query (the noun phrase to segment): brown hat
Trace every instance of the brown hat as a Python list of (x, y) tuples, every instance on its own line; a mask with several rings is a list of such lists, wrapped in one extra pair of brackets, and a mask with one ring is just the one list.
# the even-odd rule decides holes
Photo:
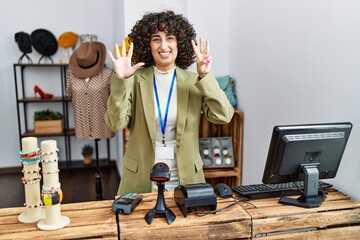
[(104, 45), (100, 42), (85, 42), (78, 47), (71, 56), (69, 62), (69, 70), (71, 70), (76, 77), (80, 78), (84, 78), (91, 77), (95, 75), (100, 72), (105, 63), (106, 55), (106, 49)]

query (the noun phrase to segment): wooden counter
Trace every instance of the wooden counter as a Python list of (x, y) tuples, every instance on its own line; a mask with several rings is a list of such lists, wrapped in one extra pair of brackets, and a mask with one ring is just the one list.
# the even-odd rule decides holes
[[(185, 219), (180, 210), (172, 199), (173, 192), (165, 193), (166, 201), (166, 206), (172, 210), (176, 216), (175, 221), (170, 225), (168, 225), (165, 217), (155, 217), (151, 225), (149, 225), (145, 222), (144, 217), (149, 210), (154, 208), (157, 195), (153, 194), (145, 195), (142, 203), (137, 207), (135, 212), (130, 215), (121, 215), (120, 220), (120, 225), (121, 239), (202, 239), (230, 239), (236, 236), (247, 239), (251, 237), (251, 221), (250, 217), (240, 205), (236, 205), (233, 207), (220, 213), (206, 215), (202, 217), (198, 217), (193, 213), (189, 213)], [(218, 199), (217, 209), (227, 206), (233, 202), (233, 200), (227, 199)]]
[(25, 208), (24, 207), (18, 208), (10, 208), (0, 209), (0, 239), (46, 239), (50, 240), (57, 239), (79, 239), (101, 237), (109, 237), (113, 239), (117, 239), (117, 229), (114, 215), (111, 211), (111, 207), (112, 201), (108, 200), (109, 201), (99, 201), (70, 204), (61, 204), (62, 215), (66, 216), (70, 218), (70, 224), (66, 227), (61, 229), (49, 231), (45, 231), (37, 229), (37, 223), (20, 223), (17, 218), (20, 213), (24, 212)]
[[(165, 192), (166, 204), (176, 215), (176, 219), (171, 225), (167, 224), (165, 217), (155, 217), (151, 225), (147, 224), (144, 219), (145, 214), (155, 206), (157, 194), (144, 194), (144, 199), (131, 215), (120, 215), (120, 225), (121, 239), (248, 239), (257, 238), (266, 240), (271, 239), (360, 239), (360, 202), (351, 200), (350, 197), (335, 190), (331, 190), (322, 205), (318, 208), (303, 208), (279, 204), (277, 202), (279, 198), (258, 199), (240, 203), (231, 208), (219, 213), (198, 217), (193, 213), (189, 213), (186, 219), (173, 200), (173, 192)], [(36, 223), (26, 224), (18, 222), (17, 217), (25, 208), (10, 208), (0, 209), (0, 239), (92, 239), (96, 238), (109, 239), (117, 239), (117, 228), (115, 216), (111, 211), (111, 200), (61, 205), (63, 215), (70, 217), (71, 221), (69, 225), (62, 229), (50, 231), (43, 231), (36, 228)], [(227, 206), (234, 200), (228, 199), (218, 199), (218, 209)]]
[(304, 208), (280, 204), (278, 202), (279, 198), (273, 198), (253, 200), (242, 206), (252, 218), (252, 234), (253, 238), (258, 238), (262, 240), (277, 239), (309, 239), (313, 240), (318, 239), (360, 239), (360, 202), (352, 200), (346, 195), (331, 188), (326, 199), (319, 208)]
[[(171, 239), (175, 238), (190, 239), (229, 239), (236, 235), (246, 238), (250, 238), (251, 234), (251, 218), (239, 204), (223, 212), (215, 214), (211, 214), (201, 217), (196, 217), (194, 213), (189, 213), (186, 219), (182, 214), (173, 199), (173, 192), (165, 192), (166, 206), (172, 210), (176, 216), (175, 221), (170, 225), (168, 225), (165, 217), (155, 217), (151, 225), (146, 224), (144, 217), (147, 212), (155, 206), (157, 193), (145, 194), (142, 201), (132, 214), (128, 215), (120, 215), (120, 232), (121, 239)], [(117, 228), (115, 214), (111, 212), (111, 208), (112, 200), (106, 201), (99, 201), (61, 205), (62, 215), (70, 217), (71, 221), (69, 225), (62, 229), (50, 231), (43, 231), (38, 229), (35, 223), (26, 224), (18, 222), (17, 218), (19, 214), (23, 212), (26, 208), (12, 208), (0, 209), (0, 239), (78, 239), (102, 237), (108, 239), (117, 239)], [(218, 199), (218, 208), (224, 207), (230, 204), (232, 200), (226, 199)]]

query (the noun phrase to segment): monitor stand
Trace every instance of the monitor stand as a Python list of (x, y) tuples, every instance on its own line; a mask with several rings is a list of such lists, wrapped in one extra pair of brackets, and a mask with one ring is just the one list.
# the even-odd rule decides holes
[(305, 173), (304, 186), (304, 193), (300, 197), (296, 199), (288, 197), (281, 197), (278, 203), (282, 203), (288, 205), (301, 206), (299, 207), (312, 208), (319, 207), (322, 203), (324, 201), (325, 197), (322, 193), (319, 194), (318, 188), (319, 176), (319, 172), (316, 165), (310, 164), (312, 165), (302, 165), (301, 169)]

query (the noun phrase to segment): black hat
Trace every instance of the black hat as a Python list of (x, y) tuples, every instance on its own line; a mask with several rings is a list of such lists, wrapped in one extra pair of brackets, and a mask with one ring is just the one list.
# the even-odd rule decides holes
[(47, 30), (43, 29), (37, 29), (31, 33), (31, 40), (32, 44), (36, 50), (37, 51), (41, 54), (45, 56), (50, 56), (56, 53), (57, 49), (58, 49), (58, 45), (57, 41), (55, 37), (52, 33)]
[(19, 32), (15, 33), (15, 42), (17, 43), (20, 50), (22, 52), (26, 54), (27, 53), (31, 53), (32, 51), (31, 41), (30, 36), (28, 33), (22, 32)]

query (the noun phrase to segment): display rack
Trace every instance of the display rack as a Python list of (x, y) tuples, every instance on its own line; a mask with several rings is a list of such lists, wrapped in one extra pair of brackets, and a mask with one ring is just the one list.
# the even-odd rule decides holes
[[(68, 64), (14, 64), (13, 66), (15, 87), (18, 125), (20, 150), (21, 148), (21, 138), (26, 137), (42, 137), (59, 136), (64, 138), (65, 148), (64, 150), (67, 169), (71, 167), (72, 160), (71, 153), (71, 145), (70, 138), (75, 136), (75, 129), (70, 127), (69, 120), (69, 105), (72, 100), (66, 97), (66, 79), (68, 67)], [(48, 103), (61, 104), (63, 117), (64, 128), (61, 133), (41, 134), (35, 134), (34, 130), (29, 127), (27, 116), (28, 104), (43, 104)], [(61, 89), (61, 96), (55, 96), (49, 99), (45, 99), (26, 96), (25, 87), (31, 87), (29, 84), (26, 86), (25, 73), (25, 69), (29, 68), (39, 69), (39, 71), (45, 71), (49, 68), (56, 68), (59, 70), (60, 82), (54, 82), (54, 84), (58, 84)], [(108, 165), (110, 165), (110, 147), (109, 139), (106, 140), (107, 148), (107, 157)]]
[(230, 186), (236, 186), (241, 185), (242, 173), (242, 160), (243, 138), (243, 112), (236, 108), (233, 117), (230, 123), (222, 125), (214, 124), (210, 122), (202, 115), (200, 124), (199, 135), (200, 138), (218, 137), (231, 137), (233, 145), (235, 167), (231, 168), (205, 169), (204, 172), (205, 178), (207, 182), (214, 186), (218, 183), (225, 183)]

